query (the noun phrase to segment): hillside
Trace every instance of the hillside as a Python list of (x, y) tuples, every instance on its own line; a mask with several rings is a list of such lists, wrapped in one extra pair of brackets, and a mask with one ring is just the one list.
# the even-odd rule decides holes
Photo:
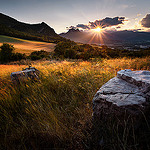
[(62, 40), (62, 38), (57, 34), (56, 33), (53, 28), (52, 28), (45, 23), (44, 22), (37, 24), (29, 24), (17, 21), (16, 19), (12, 18), (1, 13), (0, 14), (0, 34), (2, 35), (6, 35), (16, 37), (27, 39), (37, 40), (42, 41), (48, 41), (52, 42), (52, 41), (56, 42), (58, 40)]
[(4, 43), (8, 43), (13, 45), (15, 48), (15, 52), (24, 53), (27, 55), (28, 55), (32, 52), (35, 51), (44, 50), (50, 52), (54, 50), (54, 46), (57, 44), (44, 42), (35, 41), (25, 40), (17, 38), (6, 36), (0, 35), (0, 46)]

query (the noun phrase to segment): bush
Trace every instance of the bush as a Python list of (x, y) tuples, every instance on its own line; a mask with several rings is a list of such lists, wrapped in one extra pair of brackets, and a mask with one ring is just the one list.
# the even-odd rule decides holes
[(0, 55), (0, 62), (2, 63), (6, 63), (12, 61), (18, 61), (19, 60), (20, 61), (22, 59), (26, 59), (26, 55), (24, 54), (18, 53), (14, 53), (15, 47), (14, 49), (13, 45), (7, 43), (3, 43), (3, 44), (0, 48), (1, 48)]
[(59, 42), (55, 47), (55, 51), (54, 49), (55, 55), (60, 56), (61, 55), (65, 55), (66, 50), (71, 49), (76, 45), (78, 45), (76, 43), (71, 41), (66, 41), (68, 42)]
[(64, 54), (64, 57), (67, 58), (72, 59), (76, 58), (76, 56), (77, 52), (75, 50), (71, 49), (67, 49)]
[(17, 53), (13, 53), (11, 59), (13, 61), (19, 61), (23, 59), (26, 59), (26, 55), (25, 54)]
[(13, 45), (7, 43), (3, 43), (3, 44), (0, 48), (1, 48), (0, 55), (0, 61), (3, 63), (11, 61), (11, 58), (13, 54), (14, 49)]
[(49, 58), (50, 53), (46, 51), (42, 50), (40, 51), (35, 51), (30, 54), (29, 57), (31, 60), (38, 60), (44, 58)]

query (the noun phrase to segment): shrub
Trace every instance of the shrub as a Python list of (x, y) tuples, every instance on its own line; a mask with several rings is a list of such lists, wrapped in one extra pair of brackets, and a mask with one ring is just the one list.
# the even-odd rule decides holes
[(78, 45), (74, 42), (70, 41), (66, 42), (59, 42), (55, 47), (55, 51), (54, 49), (55, 55), (60, 56), (61, 55), (65, 55), (65, 51), (69, 49), (71, 49), (76, 45)]
[(24, 54), (18, 53), (14, 53), (15, 47), (14, 49), (13, 45), (7, 43), (3, 43), (3, 44), (0, 48), (1, 48), (0, 55), (0, 62), (2, 63), (6, 63), (12, 61), (18, 61), (19, 60), (20, 61), (22, 59), (26, 59), (26, 55)]
[(14, 61), (18, 61), (19, 59), (19, 61), (23, 59), (26, 59), (26, 55), (25, 54), (17, 53), (12, 53), (11, 60)]
[(35, 51), (30, 54), (29, 57), (31, 60), (38, 60), (44, 58), (49, 58), (49, 54), (50, 56), (49, 52), (42, 50), (40, 51)]
[(14, 49), (13, 45), (7, 43), (3, 43), (3, 44), (0, 48), (1, 48), (0, 55), (0, 61), (3, 63), (11, 61), (11, 59)]

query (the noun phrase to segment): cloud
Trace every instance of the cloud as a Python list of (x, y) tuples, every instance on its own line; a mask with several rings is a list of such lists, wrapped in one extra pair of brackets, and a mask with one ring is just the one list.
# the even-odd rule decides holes
[(150, 14), (147, 14), (146, 17), (141, 20), (141, 23), (142, 27), (149, 28), (150, 28)]
[(112, 18), (106, 17), (106, 18), (101, 20), (97, 20), (93, 22), (88, 22), (90, 23), (90, 27), (92, 28), (96, 28), (98, 26), (102, 28), (111, 27), (112, 26), (116, 26), (122, 24), (124, 23), (122, 22), (126, 21), (125, 18), (126, 17), (116, 17)]
[(120, 28), (120, 25), (125, 23), (123, 22), (128, 20), (125, 20), (125, 17), (117, 17), (111, 18), (107, 17), (105, 18), (100, 20), (96, 20), (93, 22), (89, 22), (89, 23), (88, 25), (84, 24), (79, 24), (75, 26), (73, 26), (67, 27), (68, 31), (70, 29), (80, 29), (87, 30), (94, 29), (98, 27), (104, 28), (108, 27), (117, 26), (117, 28)]
[(66, 27), (67, 30), (74, 29), (78, 29), (74, 26), (69, 26), (71, 27)]
[(118, 26), (115, 28), (119, 29), (122, 27)]
[(81, 24), (79, 24), (75, 27), (85, 29), (89, 29), (91, 28), (87, 25)]

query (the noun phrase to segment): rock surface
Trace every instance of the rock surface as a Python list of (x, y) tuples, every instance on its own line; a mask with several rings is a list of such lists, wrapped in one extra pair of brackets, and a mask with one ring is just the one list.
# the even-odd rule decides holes
[[(97, 137), (97, 145), (103, 141), (104, 147), (115, 141), (117, 146), (119, 146), (119, 143), (123, 144), (125, 139), (123, 138), (126, 137), (127, 141), (126, 146), (130, 146), (137, 145), (142, 147), (139, 148), (145, 149), (150, 146), (149, 140), (150, 142), (150, 84), (150, 71), (140, 71), (122, 70), (117, 73), (117, 76), (110, 80), (99, 89), (93, 99), (93, 119), (95, 131), (94, 134), (94, 138)], [(120, 147), (116, 147), (119, 149), (123, 149)], [(144, 148), (142, 143), (144, 143)], [(126, 149), (130, 149), (129, 147)], [(137, 141), (134, 140), (137, 139)], [(110, 147), (107, 148), (110, 149)]]
[(23, 71), (13, 72), (11, 74), (11, 79), (14, 84), (19, 84), (21, 80), (22, 81), (25, 81), (25, 79), (29, 79), (29, 78), (35, 81), (36, 79), (39, 80), (38, 74), (40, 73), (39, 70), (36, 69), (36, 68), (29, 66), (29, 68), (25, 68)]
[(150, 93), (150, 72), (148, 71), (136, 71), (126, 70), (122, 70), (117, 73), (117, 77), (114, 78), (110, 80), (99, 89), (94, 98), (93, 101), (94, 104), (101, 100), (105, 100), (114, 104), (118, 106), (122, 106), (138, 104), (139, 105), (147, 101), (145, 100), (148, 99), (149, 99)]

